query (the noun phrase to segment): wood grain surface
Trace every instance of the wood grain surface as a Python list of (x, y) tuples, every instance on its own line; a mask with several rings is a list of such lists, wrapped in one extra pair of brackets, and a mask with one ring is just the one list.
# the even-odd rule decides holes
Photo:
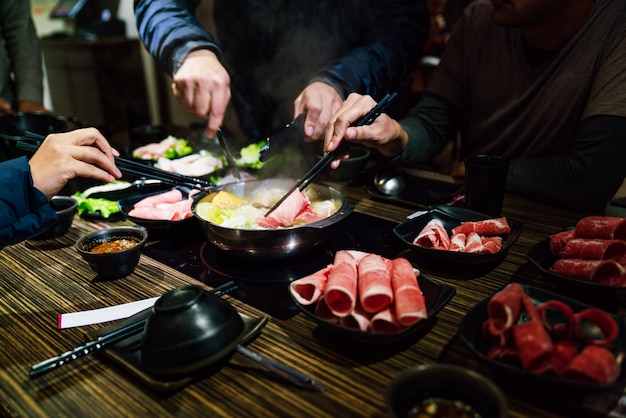
[[(455, 336), (459, 325), (468, 310), (513, 279), (554, 291), (555, 286), (545, 280), (526, 258), (527, 249), (548, 235), (572, 225), (584, 215), (537, 204), (514, 196), (506, 196), (503, 214), (524, 224), (523, 232), (504, 260), (491, 271), (479, 272), (448, 266), (421, 266), (409, 250), (400, 253), (436, 281), (456, 288), (456, 294), (430, 327), (407, 340), (389, 346), (367, 345), (346, 341), (319, 328), (302, 313), (286, 319), (272, 317), (259, 336), (247, 346), (267, 356), (280, 360), (314, 377), (326, 386), (325, 392), (317, 393), (290, 386), (236, 353), (227, 363), (174, 393), (161, 393), (150, 389), (101, 354), (90, 355), (35, 379), (29, 377), (30, 366), (85, 342), (85, 332), (96, 330), (106, 324), (62, 330), (56, 328), (58, 314), (105, 307), (161, 295), (167, 291), (185, 284), (203, 284), (198, 280), (144, 255), (133, 273), (121, 280), (99, 281), (73, 247), (77, 239), (88, 232), (126, 221), (98, 221), (76, 218), (70, 232), (61, 238), (44, 241), (28, 241), (0, 250), (0, 415), (12, 417), (137, 417), (144, 416), (287, 417), (388, 417), (384, 397), (388, 385), (400, 372), (417, 365), (439, 362), (453, 363), (476, 369), (495, 380), (509, 397), (510, 417), (587, 416), (603, 416), (617, 405), (622, 388), (608, 393), (592, 394), (551, 393), (517, 385), (514, 381), (503, 381), (491, 370), (480, 364)], [(374, 200), (360, 187), (341, 186), (358, 211), (399, 223), (416, 209)], [(255, 317), (265, 314), (233, 297), (225, 296), (240, 312)], [(606, 301), (605, 309), (621, 313), (621, 302)]]

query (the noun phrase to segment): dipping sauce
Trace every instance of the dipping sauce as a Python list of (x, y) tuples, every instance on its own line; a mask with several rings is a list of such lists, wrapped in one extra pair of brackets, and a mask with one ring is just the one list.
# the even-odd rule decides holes
[(112, 253), (125, 250), (130, 248), (136, 245), (140, 242), (138, 239), (131, 237), (124, 237), (126, 238), (115, 239), (101, 243), (89, 250), (89, 252), (94, 253), (100, 254), (107, 253)]
[(427, 398), (407, 412), (407, 418), (480, 418), (483, 417), (470, 406), (461, 401), (442, 398)]

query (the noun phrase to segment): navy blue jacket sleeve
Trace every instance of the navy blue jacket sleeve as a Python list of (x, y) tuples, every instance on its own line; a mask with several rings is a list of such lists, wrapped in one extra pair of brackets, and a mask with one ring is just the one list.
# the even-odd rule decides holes
[(53, 223), (56, 219), (56, 213), (49, 204), (46, 196), (34, 187), (28, 162), (25, 156), (0, 163), (0, 207), (0, 248), (9, 245), (22, 241), (31, 237), (39, 231)]

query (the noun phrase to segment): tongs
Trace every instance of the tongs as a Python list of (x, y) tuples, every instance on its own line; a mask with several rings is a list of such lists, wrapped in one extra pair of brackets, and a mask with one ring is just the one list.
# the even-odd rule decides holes
[[(334, 160), (346, 152), (349, 146), (348, 141), (342, 141), (336, 149), (327, 153), (306, 173), (295, 184), (275, 205), (266, 212), (265, 216), (268, 216), (286, 200), (291, 194), (297, 190), (302, 191)], [(398, 93), (394, 92), (388, 94), (382, 99), (365, 115), (350, 126), (363, 126), (371, 124), (389, 105), (396, 97)]]
[[(156, 180), (176, 186), (181, 186), (206, 191), (206, 188), (215, 186), (211, 182), (200, 178), (186, 176), (164, 170), (139, 162), (122, 158), (123, 157), (115, 157), (116, 164), (122, 172), (140, 177), (144, 177)], [(24, 135), (24, 140), (17, 141), (16, 147), (23, 150), (35, 153), (45, 138), (45, 136), (26, 131)]]

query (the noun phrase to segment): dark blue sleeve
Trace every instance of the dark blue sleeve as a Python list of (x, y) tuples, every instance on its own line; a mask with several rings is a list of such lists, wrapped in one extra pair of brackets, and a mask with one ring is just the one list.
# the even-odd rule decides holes
[(221, 51), (213, 38), (203, 27), (193, 15), (201, 0), (134, 0), (135, 19), (139, 37), (149, 52), (169, 75), (173, 75), (189, 52), (198, 49), (211, 49), (221, 58)]
[(56, 219), (56, 214), (49, 204), (46, 196), (34, 187), (28, 162), (25, 156), (0, 163), (0, 213), (0, 247), (13, 244), (29, 238), (42, 229), (53, 223)]

